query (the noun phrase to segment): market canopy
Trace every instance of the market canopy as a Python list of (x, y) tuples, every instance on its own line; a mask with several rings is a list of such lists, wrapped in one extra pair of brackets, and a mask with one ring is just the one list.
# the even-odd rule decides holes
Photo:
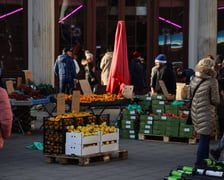
[(106, 90), (106, 91), (114, 94), (123, 93), (123, 86), (126, 85), (130, 85), (130, 78), (128, 62), (127, 47), (126, 33), (125, 22), (123, 21), (118, 21), (115, 37), (114, 50), (113, 55), (110, 72), (108, 84)]

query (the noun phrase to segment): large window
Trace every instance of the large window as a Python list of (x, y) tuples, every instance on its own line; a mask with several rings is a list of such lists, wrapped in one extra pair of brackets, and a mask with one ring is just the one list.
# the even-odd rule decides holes
[(109, 48), (113, 49), (114, 42), (116, 29), (118, 20), (118, 0), (96, 0), (96, 66), (99, 70), (99, 67), (102, 56), (106, 51)]
[(75, 55), (77, 60), (79, 61), (83, 58), (83, 54), (82, 50), (83, 46), (83, 39), (84, 33), (83, 35), (84, 29), (83, 25), (84, 23), (84, 4), (82, 0), (78, 0), (74, 1), (70, 0), (59, 0), (59, 18), (58, 22), (59, 26), (60, 39), (59, 46), (60, 52), (64, 47), (68, 47), (73, 49), (73, 55)]
[(6, 1), (0, 1), (0, 57), (1, 65), (3, 65), (3, 72), (2, 76), (5, 77), (11, 75), (11, 76), (18, 75), (19, 71), (20, 71), (27, 68), (27, 35), (26, 37), (27, 28), (26, 23), (27, 19), (23, 17), (25, 17), (25, 4), (23, 0), (18, 0), (10, 1), (4, 0)]
[(219, 54), (224, 55), (224, 22), (223, 24), (224, 16), (224, 0), (219, 0), (218, 3), (218, 11), (217, 9), (218, 14), (217, 15), (218, 19), (217, 24), (218, 22), (218, 26), (217, 30), (218, 28), (217, 37), (217, 54)]
[(147, 0), (127, 0), (125, 6), (125, 17), (127, 33), (127, 37), (128, 51), (129, 57), (132, 57), (133, 52), (136, 51), (140, 52), (143, 58), (144, 57), (145, 59), (146, 55), (147, 37)]
[(159, 22), (159, 53), (163, 53), (167, 55), (168, 56), (168, 60), (173, 61), (183, 61), (183, 37), (184, 7), (184, 1), (180, 0), (160, 0), (159, 9), (159, 18), (158, 16)]

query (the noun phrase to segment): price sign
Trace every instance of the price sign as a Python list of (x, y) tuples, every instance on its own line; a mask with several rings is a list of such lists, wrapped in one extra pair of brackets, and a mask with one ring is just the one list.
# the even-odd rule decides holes
[(72, 112), (73, 110), (78, 113), (80, 110), (80, 91), (73, 91), (72, 102)]
[(123, 88), (123, 96), (128, 99), (131, 99), (132, 98), (133, 90), (133, 85), (124, 85)]
[(13, 92), (14, 92), (13, 81), (11, 80), (7, 81), (6, 82), (6, 86), (8, 93), (9, 94)]
[(91, 91), (91, 87), (88, 81), (86, 80), (79, 80), (80, 85), (83, 93), (85, 95), (93, 94), (92, 89)]
[(18, 77), (17, 80), (17, 86), (18, 88), (21, 87), (22, 83), (22, 77)]
[(23, 71), (25, 75), (26, 84), (28, 84), (28, 80), (32, 81), (32, 71), (30, 70), (23, 70)]
[(58, 94), (57, 95), (57, 115), (64, 114), (65, 112), (65, 97), (64, 93), (60, 93)]

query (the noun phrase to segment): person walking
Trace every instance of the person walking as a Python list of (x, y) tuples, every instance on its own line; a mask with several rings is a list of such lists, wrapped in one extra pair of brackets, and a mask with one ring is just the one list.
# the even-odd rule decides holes
[[(213, 59), (208, 58), (202, 58), (198, 63), (195, 68), (195, 77), (191, 81), (189, 85), (188, 93), (188, 97), (191, 101), (191, 116), (194, 127), (195, 132), (200, 135), (195, 164), (195, 168), (201, 167), (203, 159), (209, 158), (209, 151), (210, 135), (214, 132), (216, 120), (216, 108), (220, 101), (218, 82), (216, 78), (216, 73), (214, 69), (215, 64)], [(194, 93), (194, 98), (193, 96)]]
[(109, 77), (111, 64), (113, 55), (113, 53), (112, 49), (108, 48), (107, 52), (106, 52), (102, 58), (101, 62), (100, 63), (100, 69), (102, 70), (101, 73), (101, 85), (103, 86), (107, 86)]
[(90, 84), (93, 90), (93, 93), (96, 93), (98, 86), (98, 82), (96, 76), (94, 72), (95, 70), (93, 64), (93, 55), (88, 49), (87, 51), (86, 49), (85, 54), (86, 59), (83, 59), (81, 62), (82, 66), (83, 65), (85, 73), (85, 78)]
[(175, 95), (176, 93), (176, 78), (175, 73), (170, 63), (167, 63), (167, 59), (165, 55), (163, 54), (159, 54), (155, 59), (155, 66), (157, 67), (153, 67), (152, 71), (151, 84), (151, 94), (161, 94), (163, 93), (159, 83), (160, 80), (163, 80), (166, 86), (168, 93), (171, 94)]
[(131, 60), (130, 65), (130, 69), (131, 83), (134, 87), (134, 90), (133, 90), (136, 95), (141, 95), (146, 94), (145, 89), (146, 91), (146, 66), (144, 60), (141, 56), (141, 54), (137, 51), (136, 50), (133, 54), (133, 58)]
[(0, 149), (2, 149), (4, 145), (4, 140), (9, 138), (11, 136), (12, 124), (13, 118), (11, 106), (9, 100), (8, 95), (5, 89), (1, 87), (0, 88), (0, 121)]
[(63, 54), (58, 56), (55, 63), (54, 67), (54, 71), (56, 75), (59, 79), (59, 92), (62, 93), (72, 94), (72, 92), (74, 89), (74, 84), (78, 83), (77, 82), (77, 77), (75, 64), (73, 59), (70, 55), (70, 49), (68, 48), (64, 48), (63, 50)]

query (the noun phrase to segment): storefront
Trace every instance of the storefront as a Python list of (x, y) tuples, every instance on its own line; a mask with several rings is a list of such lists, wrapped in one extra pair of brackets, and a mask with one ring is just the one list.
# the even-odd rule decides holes
[[(124, 20), (126, 24), (128, 51), (128, 54), (131, 59), (132, 53), (136, 50), (140, 52), (146, 61), (147, 69), (147, 75), (149, 78), (151, 69), (154, 64), (154, 59), (158, 53), (162, 53), (166, 54), (169, 62), (178, 61), (182, 61), (184, 67), (189, 67), (189, 37), (190, 7), (190, 0), (160, 0), (156, 1), (146, 0), (93, 0), (89, 1), (79, 0), (61, 0), (39, 1), (39, 2), (24, 0), (0, 0), (0, 36), (1, 40), (0, 49), (0, 56), (4, 69), (2, 77), (16, 77), (20, 75), (23, 69), (34, 69), (34, 79), (40, 71), (37, 69), (43, 69), (45, 61), (53, 61), (47, 64), (48, 69), (51, 68), (56, 56), (60, 54), (63, 47), (73, 47), (78, 56), (76, 60), (80, 61), (83, 57), (82, 51), (87, 49), (93, 52), (95, 58), (94, 62), (99, 74), (100, 72), (99, 65), (102, 56), (108, 47), (113, 47), (116, 28), (118, 20)], [(35, 22), (35, 17), (40, 15), (47, 19), (50, 14), (42, 15), (33, 7), (37, 4), (42, 4), (41, 6), (52, 11), (54, 22), (47, 20), (43, 24), (50, 24), (52, 29), (47, 33), (53, 33), (54, 39), (44, 44), (45, 36), (39, 41), (37, 37), (41, 34), (46, 32), (48, 27), (41, 28), (43, 22)], [(224, 25), (222, 21), (224, 13), (222, 6), (224, 6), (224, 0), (218, 0), (217, 9), (218, 14), (217, 41), (217, 54), (223, 53), (223, 36)], [(41, 50), (34, 53), (30, 53), (30, 48), (40, 47), (39, 42), (42, 46), (52, 44), (52, 48), (45, 47), (46, 53), (51, 52), (54, 56), (47, 57), (42, 58)], [(44, 81), (48, 78), (55, 78), (46, 73), (45, 78), (38, 77), (37, 81), (40, 82)], [(35, 58), (41, 61), (40, 67), (34, 66), (36, 62)], [(31, 28), (36, 28), (34, 33), (30, 33)], [(51, 81), (57, 85), (57, 81)], [(40, 56), (39, 59), (35, 56)]]

